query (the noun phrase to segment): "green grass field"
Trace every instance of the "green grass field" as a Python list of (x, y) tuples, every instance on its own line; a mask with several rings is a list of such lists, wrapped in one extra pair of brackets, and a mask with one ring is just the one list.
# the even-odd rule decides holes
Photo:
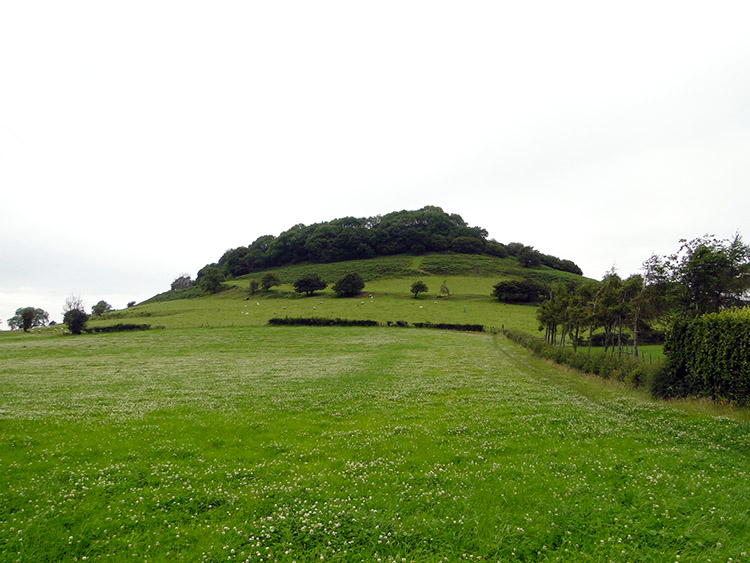
[[(220, 561), (744, 561), (750, 548), (750, 418), (745, 411), (723, 411), (708, 405), (654, 402), (631, 390), (569, 373), (536, 359), (499, 336), (408, 329), (281, 328), (248, 326), (154, 330), (143, 332), (62, 337), (51, 331), (38, 334), (2, 333), (0, 343), (0, 561)], [(325, 308), (341, 301), (323, 298)], [(277, 302), (310, 303), (302, 298)], [(201, 300), (182, 301), (191, 308)]]
[[(489, 295), (498, 280), (523, 274), (513, 260), (436, 255), (423, 257), (406, 256), (277, 270), (285, 285), (248, 298), (249, 278), (227, 281), (227, 290), (212, 296), (175, 300), (171, 293), (91, 321), (90, 326), (147, 322), (159, 330), (64, 337), (62, 327), (0, 334), (0, 556), (1, 561), (426, 561), (744, 561), (750, 551), (750, 412), (702, 402), (654, 402), (642, 392), (552, 366), (496, 335), (395, 328), (314, 328), (265, 326), (274, 315), (503, 326), (538, 335), (535, 307), (501, 304)], [(308, 299), (293, 292), (291, 281), (312, 270), (331, 282), (354, 269), (368, 281), (360, 298), (339, 299), (328, 289)], [(408, 291), (415, 278), (425, 280), (431, 291), (415, 300)], [(436, 298), (443, 280), (451, 290), (450, 298)], [(547, 279), (560, 274), (540, 269), (536, 276)], [(642, 349), (660, 360), (660, 346)]]

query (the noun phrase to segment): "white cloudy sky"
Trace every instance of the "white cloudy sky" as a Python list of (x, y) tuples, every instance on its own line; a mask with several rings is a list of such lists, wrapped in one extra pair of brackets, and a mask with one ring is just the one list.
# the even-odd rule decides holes
[(229, 249), (304, 223), (438, 205), (503, 242), (520, 241), (579, 264), (588, 277), (600, 278), (614, 263), (623, 276), (637, 272), (648, 255), (676, 251), (679, 239), (711, 233), (726, 239), (738, 231), (750, 239), (750, 3), (737, 2), (425, 2), (79, 1), (3, 2), (0, 14), (0, 321), (22, 306), (43, 307), (58, 321), (66, 295), (79, 294), (89, 308), (102, 298), (118, 308), (161, 292), (183, 271), (192, 275)]

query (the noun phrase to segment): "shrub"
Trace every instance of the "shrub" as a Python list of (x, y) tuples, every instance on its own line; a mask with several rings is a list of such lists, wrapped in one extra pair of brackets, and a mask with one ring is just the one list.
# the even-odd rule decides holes
[(341, 297), (351, 297), (360, 293), (366, 284), (358, 273), (349, 273), (337, 281), (332, 288), (337, 295)]
[(317, 274), (311, 273), (303, 276), (294, 282), (294, 290), (299, 293), (304, 293), (308, 296), (312, 296), (315, 291), (322, 290), (327, 287), (327, 283), (322, 280)]
[(72, 334), (80, 334), (84, 330), (89, 317), (85, 312), (79, 309), (71, 309), (64, 313), (63, 321), (68, 327)]
[(543, 284), (531, 279), (523, 279), (521, 280), (503, 280), (494, 285), (492, 295), (502, 302), (511, 303), (526, 303), (537, 302), (541, 299), (547, 289)]

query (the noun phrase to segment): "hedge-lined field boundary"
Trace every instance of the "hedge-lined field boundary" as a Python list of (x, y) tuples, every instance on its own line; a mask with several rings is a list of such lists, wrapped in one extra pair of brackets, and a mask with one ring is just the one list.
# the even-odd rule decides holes
[(668, 332), (664, 348), (668, 360), (663, 371), (655, 382), (654, 394), (663, 397), (708, 397), (715, 400), (726, 400), (741, 406), (750, 405), (750, 309), (732, 309), (726, 311), (704, 315), (693, 319), (677, 321)]
[(106, 333), (121, 332), (137, 330), (149, 330), (152, 326), (148, 324), (120, 323), (115, 325), (94, 327), (84, 329), (83, 332), (90, 333)]
[(503, 328), (501, 332), (509, 339), (531, 350), (535, 355), (572, 368), (585, 373), (596, 375), (605, 379), (612, 379), (624, 382), (634, 387), (651, 387), (661, 368), (661, 364), (648, 364), (631, 356), (624, 356), (620, 357), (612, 354), (591, 354), (586, 350), (581, 349), (574, 351), (572, 347), (553, 346), (545, 343), (542, 339), (520, 331)]
[(337, 319), (313, 317), (299, 317), (295, 318), (287, 317), (282, 318), (273, 318), (268, 321), (268, 325), (283, 326), (340, 326), (349, 327), (353, 326), (366, 327), (383, 326), (405, 328), (428, 328), (442, 330), (469, 331), (470, 332), (484, 332), (484, 325), (478, 324), (463, 324), (441, 323), (419, 322), (410, 324), (404, 320), (394, 321), (388, 321), (385, 325), (373, 320), (356, 320), (335, 318)]

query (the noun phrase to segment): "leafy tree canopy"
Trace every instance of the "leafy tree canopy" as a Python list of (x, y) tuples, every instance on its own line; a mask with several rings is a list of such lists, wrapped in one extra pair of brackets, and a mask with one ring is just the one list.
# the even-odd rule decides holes
[(98, 316), (110, 311), (113, 310), (113, 307), (105, 301), (102, 300), (92, 307), (92, 315)]
[(306, 274), (301, 278), (294, 282), (294, 290), (299, 293), (304, 293), (308, 296), (313, 295), (315, 291), (322, 290), (327, 287), (327, 283), (322, 280), (317, 274)]
[(336, 282), (332, 289), (339, 297), (351, 297), (360, 293), (366, 284), (358, 273), (349, 273)]
[(46, 326), (49, 321), (49, 317), (48, 313), (41, 309), (32, 307), (24, 307), (16, 310), (14, 316), (7, 320), (7, 323), (12, 330), (21, 329), (26, 332), (31, 328)]
[[(495, 241), (487, 241), (487, 231), (479, 227), (470, 227), (459, 215), (446, 213), (440, 207), (428, 206), (415, 211), (399, 211), (367, 218), (346, 217), (326, 222), (309, 225), (298, 224), (277, 236), (264, 235), (249, 245), (227, 250), (215, 265), (227, 276), (239, 276), (271, 268), (303, 262), (331, 262), (407, 253), (439, 252), (449, 250), (461, 253), (485, 253), (493, 256), (504, 257), (510, 254), (515, 256), (518, 249), (512, 249), (512, 245), (525, 246), (519, 243), (512, 243), (507, 247)], [(581, 270), (572, 262), (536, 252), (542, 264), (560, 270), (581, 274)]]
[(414, 282), (411, 286), (410, 290), (413, 294), (415, 299), (417, 298), (419, 293), (425, 293), (428, 291), (428, 287), (423, 281), (419, 280)]

